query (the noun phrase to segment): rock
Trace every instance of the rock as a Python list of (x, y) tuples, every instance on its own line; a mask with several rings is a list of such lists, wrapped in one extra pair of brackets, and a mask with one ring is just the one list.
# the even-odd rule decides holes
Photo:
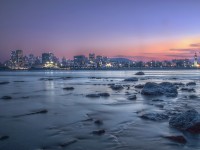
[(18, 117), (21, 117), (26, 116), (38, 114), (45, 114), (49, 111), (45, 109), (37, 109), (39, 110), (35, 110), (30, 113), (19, 115), (12, 116), (16, 118)]
[(11, 82), (5, 82), (7, 81), (3, 82), (0, 82), (0, 85), (9, 84)]
[(109, 97), (111, 95), (108, 93), (99, 93), (95, 94), (87, 94), (86, 97), (94, 98), (103, 97)]
[(162, 104), (155, 104), (155, 106), (160, 108), (164, 108), (164, 105)]
[(72, 78), (73, 77), (63, 77), (60, 79), (64, 80), (68, 80)]
[(94, 124), (95, 123), (97, 125), (102, 125), (104, 123), (100, 120), (95, 120)]
[(191, 95), (187, 96), (191, 99), (195, 99), (199, 97), (196, 95)]
[(129, 77), (131, 78), (124, 79), (124, 81), (128, 81), (133, 82), (138, 81), (138, 78), (134, 77)]
[(12, 81), (14, 82), (18, 82), (16, 83), (20, 82), (18, 83), (22, 82), (26, 82), (24, 81)]
[(103, 79), (100, 77), (89, 77), (89, 79)]
[(145, 86), (142, 84), (138, 84), (140, 85), (135, 85), (135, 88), (137, 88), (141, 89)]
[(151, 101), (156, 102), (161, 102), (165, 100), (160, 99), (154, 99)]
[(177, 96), (178, 93), (177, 90), (176, 86), (171, 83), (167, 82), (163, 82), (159, 84), (152, 82), (147, 82), (141, 92), (141, 94), (146, 95), (151, 95), (156, 96), (160, 95), (173, 96)]
[(108, 93), (99, 93), (98, 95), (102, 97), (109, 97), (111, 95)]
[(163, 93), (161, 91), (159, 84), (151, 82), (147, 82), (144, 86), (144, 87), (141, 92), (141, 94), (146, 95), (162, 95)]
[(172, 141), (184, 144), (188, 143), (187, 142), (187, 140), (183, 137), (185, 136), (179, 135), (181, 136), (165, 136), (165, 138), (172, 140)]
[(124, 87), (121, 85), (112, 85), (109, 87), (113, 90), (122, 90)]
[(164, 114), (154, 113), (148, 113), (146, 114), (142, 114), (144, 115), (140, 116), (141, 118), (155, 121), (159, 121), (168, 119), (168, 116)]
[(141, 71), (140, 71), (136, 73), (134, 74), (136, 75), (145, 75), (145, 73)]
[(3, 96), (2, 99), (7, 100), (9, 100), (13, 98), (10, 96)]
[(195, 89), (193, 88), (188, 88), (184, 87), (180, 89), (181, 91), (194, 92), (195, 92)]
[(187, 86), (195, 86), (197, 84), (194, 82), (190, 82), (185, 85)]
[(176, 97), (177, 95), (177, 93), (165, 93), (165, 96), (168, 97)]
[(74, 90), (74, 87), (64, 87), (66, 88), (62, 88), (65, 90)]
[(0, 139), (1, 141), (6, 140), (10, 137), (9, 136), (3, 135), (4, 136), (0, 136)]
[(54, 79), (52, 78), (40, 78), (40, 80), (45, 81), (52, 81)]
[(188, 131), (194, 133), (200, 133), (200, 117), (199, 113), (195, 110), (193, 109), (191, 109), (187, 111), (180, 114), (177, 114), (177, 115), (170, 118), (169, 123), (170, 126), (180, 130), (183, 130)]
[(184, 86), (185, 84), (180, 82), (179, 82), (172, 83), (176, 86)]
[(101, 96), (98, 94), (87, 94), (86, 97), (93, 98), (97, 98)]
[(128, 98), (128, 100), (136, 100), (137, 99), (136, 95), (130, 95)]
[(61, 147), (66, 147), (72, 144), (77, 142), (77, 140), (75, 139), (70, 139), (68, 140), (67, 140), (60, 144)]
[(144, 114), (141, 116), (140, 117), (144, 119), (155, 121), (160, 121), (168, 119), (168, 116), (164, 114), (159, 113), (161, 114), (157, 113), (146, 113), (148, 114)]
[(105, 133), (105, 130), (103, 129), (95, 131), (93, 131), (92, 134), (99, 135), (101, 135)]
[(173, 94), (177, 95), (178, 93), (176, 86), (175, 87), (172, 83), (168, 82), (163, 82), (158, 85), (161, 86), (162, 92), (164, 94)]
[(20, 98), (27, 99), (31, 97), (28, 96), (24, 96)]

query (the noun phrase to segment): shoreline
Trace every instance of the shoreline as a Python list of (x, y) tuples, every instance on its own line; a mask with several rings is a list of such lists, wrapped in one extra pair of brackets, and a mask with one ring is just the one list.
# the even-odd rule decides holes
[(199, 70), (200, 68), (116, 68), (110, 69), (112, 68), (104, 69), (54, 69), (50, 68), (52, 69), (0, 69), (0, 72), (9, 71), (13, 72), (18, 71), (136, 71), (151, 70)]

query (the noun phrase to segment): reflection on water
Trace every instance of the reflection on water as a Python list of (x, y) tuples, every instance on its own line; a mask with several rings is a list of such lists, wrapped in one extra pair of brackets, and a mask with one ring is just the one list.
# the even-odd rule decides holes
[[(146, 112), (161, 112), (163, 113), (175, 111), (179, 109), (183, 110), (189, 107), (194, 108), (198, 111), (200, 110), (199, 88), (200, 70), (156, 71), (145, 71), (145, 76), (138, 76), (139, 82), (124, 82), (123, 79), (135, 76), (136, 71), (38, 71), (0, 72), (0, 82), (7, 81), (10, 83), (4, 85), (0, 85), (0, 97), (5, 96), (11, 96), (12, 100), (0, 100), (0, 136), (7, 135), (10, 137), (5, 140), (0, 140), (0, 149), (9, 150), (17, 149), (24, 150), (33, 150), (45, 148), (48, 149), (86, 150), (100, 149), (115, 150), (125, 150), (134, 149), (149, 150), (160, 149), (165, 150), (172, 149), (177, 150), (181, 149), (192, 150), (196, 150), (200, 149), (200, 136), (179, 131), (169, 127), (168, 120), (161, 121), (157, 121), (144, 120), (139, 117), (140, 114)], [(191, 93), (178, 90), (179, 93), (177, 97), (171, 98), (163, 96), (159, 97), (147, 97), (140, 94), (140, 90), (133, 87), (137, 84), (144, 84), (149, 81), (154, 82), (161, 82), (165, 81), (186, 83), (190, 81), (194, 81), (198, 84), (194, 87), (197, 92)], [(184, 145), (162, 138), (167, 135), (184, 135), (188, 142)], [(85, 96), (88, 94), (101, 93), (106, 92), (111, 95), (108, 97), (89, 98)], [(47, 109), (48, 113), (41, 113), (15, 118), (14, 115), (21, 115), (37, 111), (42, 109)], [(126, 87), (120, 91), (115, 91), (110, 88), (109, 84), (119, 84)], [(137, 100), (133, 101), (128, 100), (129, 94), (137, 94)], [(101, 135), (95, 135), (91, 132), (99, 130), (105, 130), (105, 134)], [(187, 97), (192, 94), (198, 97), (192, 100)], [(63, 90), (64, 87), (74, 87), (74, 90)], [(164, 101), (151, 101), (154, 99), (161, 99)], [(96, 120), (100, 120), (102, 123), (95, 123)], [(15, 81), (25, 81), (23, 82), (13, 82)], [(126, 88), (130, 85), (130, 89)]]

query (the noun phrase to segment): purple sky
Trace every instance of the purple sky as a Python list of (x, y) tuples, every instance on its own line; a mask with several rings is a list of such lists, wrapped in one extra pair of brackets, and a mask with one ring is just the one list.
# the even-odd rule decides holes
[(73, 55), (80, 54), (87, 54), (91, 52), (98, 54), (110, 56), (138, 57), (165, 59), (189, 57), (193, 56), (195, 51), (199, 50), (200, 46), (200, 0), (0, 0), (0, 61), (8, 60), (11, 50), (20, 49), (24, 50), (26, 54), (32, 53), (39, 56), (43, 52), (53, 52), (59, 57), (65, 56), (67, 58), (72, 58)]

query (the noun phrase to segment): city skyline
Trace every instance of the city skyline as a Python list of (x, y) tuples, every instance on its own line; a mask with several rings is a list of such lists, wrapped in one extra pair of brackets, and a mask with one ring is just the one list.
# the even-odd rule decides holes
[(74, 1), (65, 1), (61, 0), (58, 2), (54, 0), (42, 1), (21, 0), (17, 1), (11, 0), (2, 0), (0, 3), (0, 18), (1, 22), (0, 27), (0, 61), (2, 62), (9, 59), (10, 50), (21, 49), (28, 53), (32, 53), (36, 55), (40, 55), (44, 52), (53, 52), (59, 57), (65, 56), (67, 58), (72, 59), (74, 55), (82, 54), (87, 56), (90, 52), (111, 57), (121, 56), (120, 57), (148, 59), (163, 60), (170, 60), (175, 58), (179, 59), (184, 58), (191, 58), (200, 48), (200, 22), (198, 18), (200, 1), (196, 0), (161, 1), (157, 0), (144, 0), (140, 1), (134, 0), (128, 0), (122, 1), (118, 0), (100, 1), (95, 0), (93, 1), (89, 0), (83, 1), (78, 0)]
[(65, 69), (69, 70), (90, 69), (123, 69), (146, 68), (155, 68), (159, 69), (168, 68), (198, 68), (200, 67), (198, 54), (195, 51), (193, 58), (187, 59), (176, 59), (160, 61), (154, 60), (153, 59), (149, 61), (137, 60), (132, 60), (127, 58), (119, 57), (108, 57), (104, 55), (104, 56), (93, 53), (89, 53), (88, 55), (77, 55), (73, 56), (73, 59), (68, 59), (63, 56), (62, 58), (57, 57), (55, 53), (49, 52), (43, 52), (40, 56), (36, 56), (32, 54), (25, 55), (23, 50), (15, 50), (10, 52), (10, 58), (7, 60), (2, 64), (0, 62), (0, 68), (3, 69), (19, 70), (40, 69)]

